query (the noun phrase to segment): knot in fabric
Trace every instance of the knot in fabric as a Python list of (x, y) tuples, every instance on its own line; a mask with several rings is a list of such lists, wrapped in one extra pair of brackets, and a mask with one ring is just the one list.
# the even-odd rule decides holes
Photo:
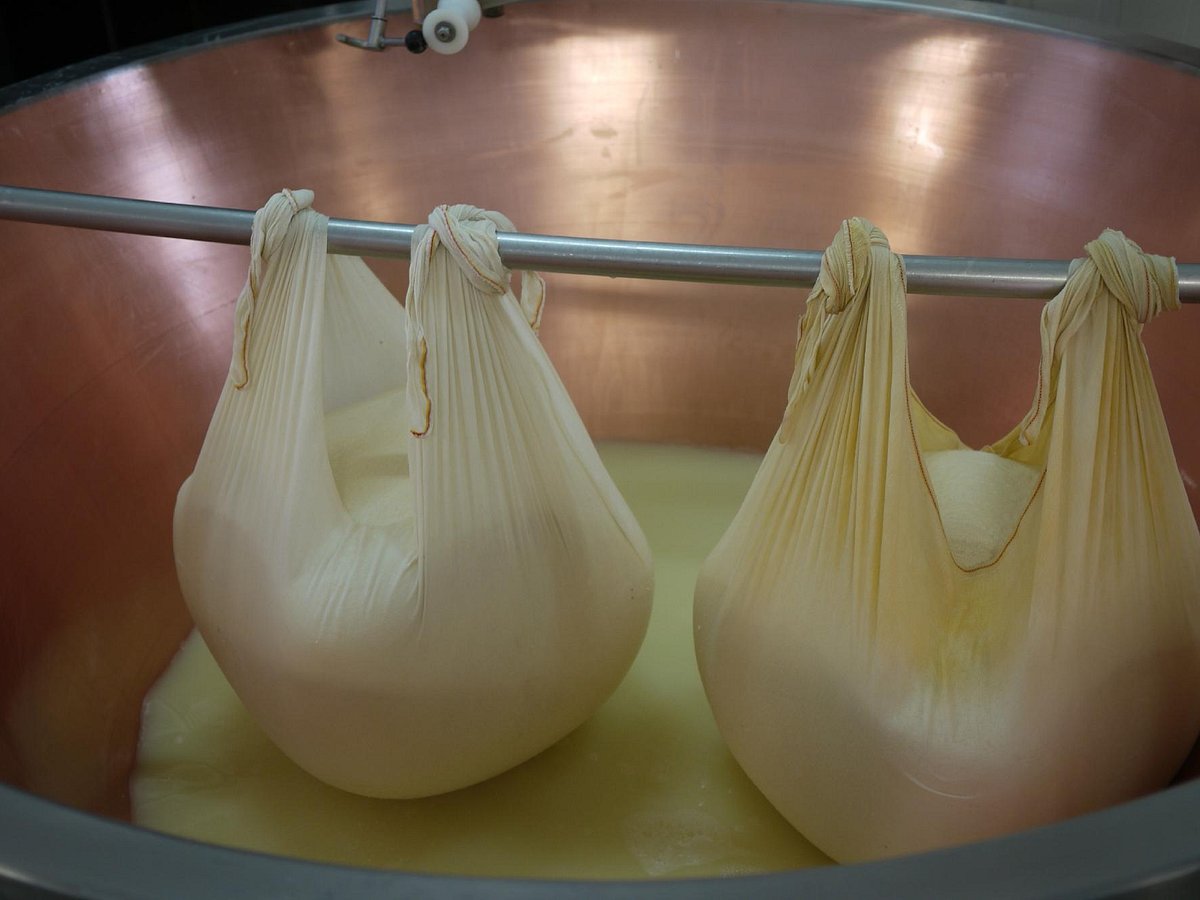
[(502, 214), (468, 205), (441, 205), (432, 212), (428, 221), (442, 245), (473, 285), (480, 290), (496, 294), (504, 294), (508, 289), (508, 271), (500, 260), (497, 231), (514, 232), (516, 227)]
[(1034, 407), (1024, 419), (1019, 431), (1019, 442), (1029, 445), (1038, 437), (1051, 407), (1057, 379), (1055, 372), (1066, 351), (1098, 305), (1114, 299), (1123, 312), (1126, 326), (1132, 320), (1142, 326), (1164, 311), (1179, 308), (1177, 270), (1173, 259), (1146, 253), (1119, 231), (1106, 229), (1100, 236), (1085, 246), (1086, 257), (1072, 261), (1065, 288), (1043, 308), (1041, 320), (1041, 361)]
[(442, 205), (433, 210), (426, 225), (417, 226), (413, 234), (409, 288), (405, 303), (408, 314), (410, 350), (410, 384), (414, 392), (419, 421), (409, 430), (414, 437), (423, 438), (430, 433), (433, 411), (428, 376), (429, 359), (437, 350), (426, 337), (425, 328), (429, 273), (437, 252), (440, 247), (476, 291), (516, 303), (522, 316), (536, 335), (540, 327), (545, 295), (545, 283), (536, 272), (521, 271), (520, 296), (515, 295), (510, 284), (510, 272), (501, 261), (497, 232), (516, 232), (514, 224), (502, 214), (468, 205)]
[(845, 329), (855, 327), (841, 313), (855, 300), (862, 311), (866, 309), (868, 290), (874, 275), (880, 299), (884, 300), (883, 314), (890, 315), (887, 306), (892, 302), (884, 297), (888, 290), (897, 292), (902, 300), (905, 287), (905, 274), (902, 258), (891, 252), (889, 240), (882, 231), (866, 219), (856, 217), (842, 221), (838, 232), (824, 254), (817, 281), (808, 299), (798, 327), (793, 376), (789, 387), (788, 404), (777, 436), (780, 443), (789, 444), (796, 431), (802, 397), (807, 393), (818, 373), (840, 357), (844, 363), (854, 351), (854, 337), (849, 343), (841, 342), (842, 349), (831, 354), (830, 348), (839, 345), (839, 336), (847, 333)]
[(1164, 311), (1179, 308), (1177, 272), (1174, 259), (1145, 253), (1139, 246), (1119, 231), (1107, 229), (1100, 237), (1086, 245), (1085, 251), (1107, 289), (1127, 312), (1143, 325)]
[(836, 237), (824, 253), (816, 287), (824, 296), (824, 309), (832, 314), (842, 311), (852, 299), (863, 291), (868, 279), (872, 245), (891, 249), (889, 243), (882, 231), (866, 219), (856, 217), (843, 221)]
[(285, 189), (271, 197), (263, 207), (255, 213), (252, 230), (250, 249), (250, 265), (248, 279), (252, 295), (257, 298), (261, 285), (262, 270), (265, 263), (276, 252), (287, 233), (292, 220), (303, 210), (310, 208), (314, 199), (312, 190), (302, 189), (294, 191)]
[(264, 206), (255, 213), (250, 244), (250, 261), (246, 285), (236, 307), (235, 326), (239, 349), (235, 356), (232, 372), (234, 388), (241, 390), (249, 383), (249, 344), (256, 306), (261, 291), (264, 267), (278, 250), (287, 234), (293, 220), (303, 211), (311, 207), (315, 194), (308, 189), (292, 190), (285, 189), (270, 198)]

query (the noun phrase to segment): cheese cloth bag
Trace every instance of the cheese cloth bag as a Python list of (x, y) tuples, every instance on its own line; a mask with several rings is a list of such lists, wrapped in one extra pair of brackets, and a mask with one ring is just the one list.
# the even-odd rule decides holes
[(838, 861), (864, 860), (985, 838), (1115, 803), (1168, 783), (1200, 730), (1200, 538), (1185, 496), (1140, 337), (1142, 323), (1178, 303), (1174, 265), (1109, 230), (1089, 245), (1063, 290), (1043, 311), (1041, 379), (1031, 411), (1011, 434), (982, 452), (970, 451), (922, 406), (908, 385), (904, 266), (879, 230), (860, 218), (846, 222), (825, 257), (802, 321), (785, 419), (734, 522), (702, 567), (695, 594), (695, 646), (704, 684), (723, 737), (751, 779), (798, 830)]
[[(184, 597), (208, 646), (252, 716), (287, 755), (318, 778), (349, 791), (380, 797), (418, 797), (457, 789), (497, 774), (540, 752), (586, 720), (618, 684), (639, 649), (649, 615), (653, 573), (646, 540), (611, 481), (533, 329), (541, 313), (542, 280), (526, 274), (519, 301), (499, 258), (495, 231), (513, 228), (501, 215), (465, 206), (439, 207), (414, 237), (407, 313), (360, 260), (326, 255), (326, 218), (311, 210), (311, 191), (282, 192), (255, 216), (249, 280), (239, 299), (233, 363), (194, 471), (179, 491), (174, 524), (175, 556)], [(373, 395), (401, 389), (390, 443), (377, 441), (358, 457), (366, 473), (384, 463), (400, 470), (369, 516), (349, 512), (331, 467), (327, 413)]]

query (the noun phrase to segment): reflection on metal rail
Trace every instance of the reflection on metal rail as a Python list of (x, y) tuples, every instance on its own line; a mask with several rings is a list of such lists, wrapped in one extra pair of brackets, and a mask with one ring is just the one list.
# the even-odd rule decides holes
[[(574, 274), (749, 285), (812, 287), (819, 271), (821, 252), (604, 240), (525, 234), (500, 234), (500, 255), (509, 268)], [(251, 211), (146, 201), (5, 186), (0, 186), (0, 219), (233, 244), (249, 244), (253, 215)], [(909, 293), (921, 294), (1044, 299), (1054, 296), (1066, 281), (1069, 261), (905, 256)], [(408, 258), (414, 226), (331, 218), (328, 230), (328, 252), (347, 255)], [(1180, 298), (1185, 302), (1200, 303), (1200, 264), (1179, 265)]]

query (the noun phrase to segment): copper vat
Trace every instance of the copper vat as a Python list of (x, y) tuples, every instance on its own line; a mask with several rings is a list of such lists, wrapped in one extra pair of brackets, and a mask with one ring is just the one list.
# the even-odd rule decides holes
[[(1200, 263), (1200, 71), (1158, 44), (1130, 47), (1061, 32), (1036, 19), (1003, 19), (982, 4), (559, 0), (511, 5), (501, 21), (486, 21), (460, 56), (361, 53), (334, 42), (344, 5), (216, 41), (176, 43), (168, 53), (67, 81), (51, 77), (0, 94), (0, 183), (220, 206), (255, 207), (282, 186), (313, 188), (326, 215), (419, 222), (436, 203), (465, 201), (506, 212), (523, 231), (627, 239), (821, 248), (849, 214), (879, 223), (901, 254), (1072, 258), (1107, 225), (1122, 229), (1149, 250)], [(553, 893), (554, 885), (495, 884), (320, 866), (208, 847), (124, 827), (141, 700), (191, 627), (173, 571), (169, 522), (176, 490), (192, 465), (228, 364), (233, 303), (245, 273), (245, 249), (0, 222), (4, 314), (0, 330), (0, 782), (0, 896), (262, 896)], [(542, 338), (595, 437), (764, 448), (781, 416), (802, 292), (554, 276)], [(1050, 896), (1132, 890), (1158, 880), (1200, 893), (1200, 851), (1185, 839), (1200, 832), (1200, 781), (1128, 805), (1023, 836), (880, 864), (749, 879), (736, 893), (915, 896), (955, 884), (974, 896)], [(1039, 302), (915, 297), (909, 302), (913, 382), (928, 406), (974, 444), (1004, 433), (1026, 408), (1036, 382)], [(1200, 305), (1149, 325), (1145, 338), (1192, 508), (1200, 510)], [(647, 884), (656, 895), (718, 896), (729, 883)], [(582, 883), (558, 888), (573, 896), (634, 893), (635, 887)], [(373, 267), (402, 296), (407, 266), (391, 260)]]

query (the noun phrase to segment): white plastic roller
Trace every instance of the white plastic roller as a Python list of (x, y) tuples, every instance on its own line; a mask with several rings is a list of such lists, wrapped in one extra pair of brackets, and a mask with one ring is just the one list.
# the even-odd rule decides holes
[(439, 0), (437, 9), (427, 15), (422, 25), (422, 31), (428, 47), (438, 53), (446, 55), (457, 53), (466, 46), (470, 31), (476, 27), (481, 19), (482, 11), (478, 0)]

